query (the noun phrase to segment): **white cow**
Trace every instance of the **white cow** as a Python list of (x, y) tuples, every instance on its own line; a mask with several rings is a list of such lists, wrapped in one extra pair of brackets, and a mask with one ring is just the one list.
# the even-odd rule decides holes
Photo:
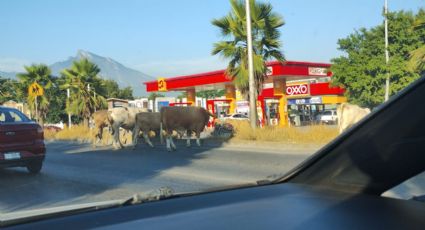
[(146, 109), (138, 108), (116, 107), (118, 108), (113, 108), (108, 110), (108, 119), (110, 124), (111, 124), (113, 136), (113, 147), (116, 149), (122, 148), (123, 146), (119, 138), (119, 133), (120, 127), (128, 131), (132, 131), (134, 129), (135, 123), (135, 118), (137, 113), (144, 112), (148, 112), (148, 110)]
[(337, 112), (338, 120), (339, 132), (341, 133), (356, 123), (371, 112), (369, 108), (362, 108), (357, 105), (355, 105), (347, 103), (344, 103), (339, 106), (338, 105)]

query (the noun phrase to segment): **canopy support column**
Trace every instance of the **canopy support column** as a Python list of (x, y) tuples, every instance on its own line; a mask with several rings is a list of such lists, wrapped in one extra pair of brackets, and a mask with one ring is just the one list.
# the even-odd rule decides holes
[(226, 99), (230, 100), (229, 114), (230, 113), (231, 114), (235, 113), (236, 107), (236, 93), (235, 86), (233, 85), (227, 85), (225, 86), (226, 94), (225, 92)]
[(274, 89), (274, 94), (275, 96), (279, 96), (279, 126), (284, 127), (288, 126), (288, 119), (287, 104), (286, 85), (286, 79), (275, 79), (273, 83)]
[(190, 103), (191, 106), (196, 106), (196, 92), (194, 88), (192, 89), (188, 89), (186, 90), (187, 102)]

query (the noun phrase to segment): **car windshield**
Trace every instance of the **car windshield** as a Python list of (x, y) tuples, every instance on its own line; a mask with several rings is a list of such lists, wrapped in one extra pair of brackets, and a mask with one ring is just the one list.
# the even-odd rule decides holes
[[(47, 1), (0, 1), (1, 14), (0, 59), (0, 181), (0, 215), (39, 209), (124, 199), (135, 195), (148, 196), (164, 187), (169, 194), (203, 192), (218, 188), (266, 183), (280, 178), (332, 141), (351, 130), (362, 120), (425, 74), (425, 11), (423, 0), (388, 0), (388, 11), (384, 10), (384, 1), (311, 1), (249, 0), (249, 15), (244, 0), (124, 1), (77, 0)], [(423, 173), (417, 180), (424, 184), (403, 189), (403, 194), (425, 194)]]

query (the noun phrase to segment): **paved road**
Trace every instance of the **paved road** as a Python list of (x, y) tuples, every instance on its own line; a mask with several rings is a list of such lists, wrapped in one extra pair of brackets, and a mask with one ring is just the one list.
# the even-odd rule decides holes
[(144, 194), (164, 186), (170, 186), (177, 192), (199, 191), (208, 188), (250, 182), (265, 178), (270, 175), (284, 173), (302, 161), (310, 155), (313, 150), (256, 150), (251, 147), (243, 148), (234, 148), (219, 146), (212, 146), (186, 148), (183, 141), (177, 144), (178, 151), (170, 153), (162, 146), (151, 149), (144, 145), (139, 145), (137, 149), (133, 151), (129, 149), (114, 151), (106, 147), (93, 150), (90, 145), (67, 142), (54, 142), (47, 144), (47, 157), (42, 172), (37, 175), (30, 175), (24, 168), (8, 169), (0, 170), (0, 180), (2, 184), (0, 191), (0, 214), (15, 211), (58, 206), (70, 204), (120, 199), (131, 196), (136, 193)]

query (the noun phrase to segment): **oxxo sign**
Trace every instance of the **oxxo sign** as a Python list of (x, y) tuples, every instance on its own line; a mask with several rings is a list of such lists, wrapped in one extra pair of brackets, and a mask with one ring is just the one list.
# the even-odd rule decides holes
[(291, 85), (286, 87), (286, 95), (290, 96), (303, 95), (308, 95), (309, 93), (309, 85), (307, 84), (302, 84), (298, 85)]

